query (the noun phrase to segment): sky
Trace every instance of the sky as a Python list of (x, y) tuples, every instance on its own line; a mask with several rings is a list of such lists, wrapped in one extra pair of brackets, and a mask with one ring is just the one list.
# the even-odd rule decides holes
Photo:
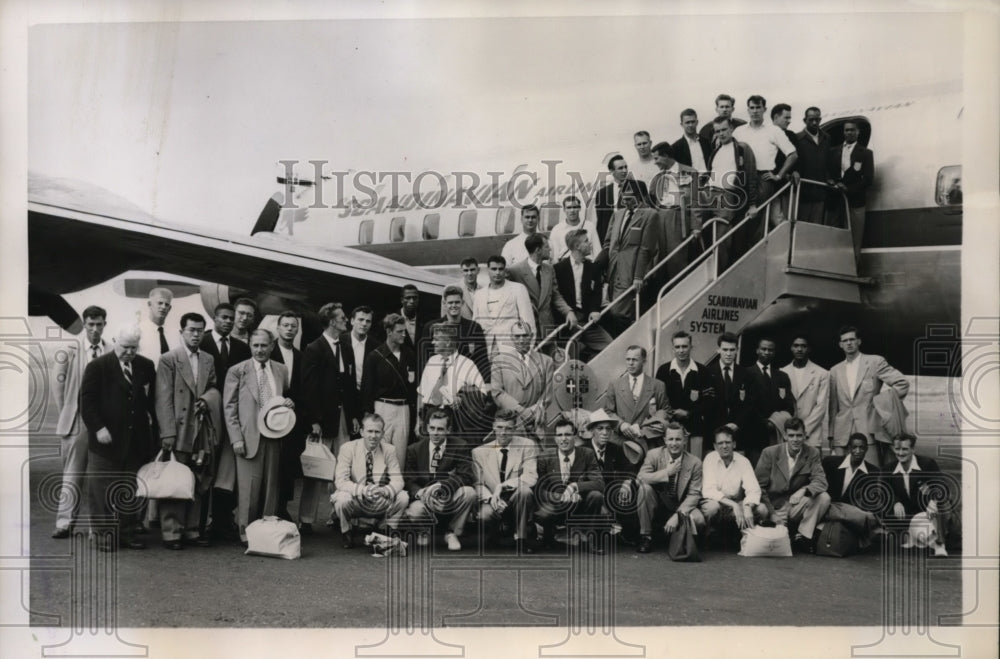
[[(247, 232), (275, 186), (277, 160), (325, 159), (331, 169), (393, 171), (510, 169), (527, 158), (577, 159), (599, 171), (602, 155), (619, 149), (632, 154), (632, 132), (650, 129), (655, 141), (679, 138), (678, 112), (689, 105), (710, 118), (715, 94), (724, 91), (736, 96), (739, 116), (750, 93), (763, 93), (770, 103), (846, 96), (876, 98), (890, 90), (954, 79), (961, 73), (962, 21), (958, 14), (848, 14), (564, 17), (38, 25), (29, 30), (28, 165), (33, 172), (88, 181), (124, 197), (161, 219)], [(792, 112), (800, 129), (801, 106)]]

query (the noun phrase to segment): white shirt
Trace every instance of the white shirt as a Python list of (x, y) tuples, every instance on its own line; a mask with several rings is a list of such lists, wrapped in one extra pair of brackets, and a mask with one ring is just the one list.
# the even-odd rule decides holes
[(851, 482), (858, 471), (868, 474), (868, 471), (863, 460), (857, 470), (851, 469), (851, 463), (850, 456), (846, 456), (843, 462), (837, 468), (845, 470), (842, 494), (846, 493)]
[(604, 448), (598, 448), (597, 444), (592, 441), (591, 447), (595, 454), (595, 456), (598, 461), (603, 463), (606, 457), (606, 444)]
[(339, 360), (339, 368), (342, 373), (344, 369), (343, 353), (339, 345), (339, 338), (335, 338), (324, 332), (323, 335), (328, 342), (332, 350)]
[[(564, 482), (568, 482), (571, 468), (575, 460), (575, 449), (573, 452), (567, 455), (562, 453), (561, 451), (557, 453), (562, 479)], [(568, 457), (568, 461), (565, 459)]]
[(528, 258), (527, 248), (525, 246), (525, 241), (529, 234), (522, 233), (507, 241), (502, 249), (501, 255), (506, 261), (507, 268), (520, 261)]
[(582, 293), (582, 280), (584, 267), (582, 261), (580, 262), (575, 261), (571, 256), (570, 259), (570, 264), (574, 282), (575, 299), (578, 307), (583, 308)]
[(474, 307), (474, 319), (491, 339), (497, 340), (504, 344), (509, 344), (513, 325), (519, 320), (531, 327), (531, 332), (535, 333), (534, 314), (527, 288), (522, 284), (507, 280), (500, 288), (489, 286), (480, 288), (475, 294)]
[(485, 394), (490, 391), (476, 365), (469, 359), (456, 352), (446, 357), (436, 354), (430, 357), (425, 365), (417, 391), (426, 404), (441, 376), (442, 369), (447, 359), (447, 371), (444, 382), (441, 387), (442, 404), (451, 404), (463, 386), (469, 385), (475, 387)]
[(909, 471), (902, 468), (902, 463), (897, 463), (897, 464), (893, 472), (895, 474), (902, 474), (903, 478), (904, 486), (908, 494), (910, 494), (910, 480), (909, 482), (910, 473), (915, 470), (920, 471), (921, 470), (916, 460), (911, 458)]
[(679, 185), (680, 165), (677, 161), (672, 166), (664, 170), (659, 170), (658, 175), (658, 179), (654, 191), (652, 182), (650, 182), (650, 194), (655, 194), (660, 205), (667, 206), (678, 205), (680, 202), (680, 189)]
[[(270, 360), (261, 363), (254, 360), (254, 367), (257, 376), (258, 390), (260, 390), (261, 382), (262, 377), (267, 383), (272, 396), (279, 396), (282, 390), (277, 387), (274, 379), (272, 370), (270, 367)], [(263, 406), (267, 401), (262, 400), (261, 405)]]
[[(138, 354), (148, 358), (158, 367), (161, 354), (158, 326), (151, 321), (147, 314), (143, 313), (138, 323), (141, 333), (138, 348)], [(170, 323), (169, 318), (164, 324), (164, 334), (169, 349), (172, 350), (180, 346), (179, 325), (175, 323)]]
[(362, 379), (364, 358), (365, 356), (364, 350), (367, 339), (363, 341), (359, 341), (355, 336), (353, 332), (350, 333), (353, 351), (355, 358), (356, 382), (360, 390)]
[(854, 359), (845, 362), (845, 375), (848, 386), (848, 393), (852, 398), (856, 390), (860, 359), (860, 354)]
[(845, 143), (842, 148), (841, 167), (841, 177), (851, 165), (850, 160), (854, 147), (858, 142), (850, 144)]
[(435, 445), (433, 441), (428, 441), (428, 464), (433, 466), (433, 457), (436, 449), (439, 449), (439, 458), (443, 459), (444, 454), (446, 449), (447, 441), (445, 438), (439, 445)]
[(629, 379), (629, 383), (634, 399), (638, 399), (643, 387), (644, 378), (644, 374), (641, 373), (637, 376), (628, 375)]
[(803, 448), (802, 450), (801, 447), (799, 452), (794, 458), (790, 453), (786, 443), (785, 450), (786, 448), (786, 453), (788, 469), (789, 475), (794, 471), (794, 467), (796, 463), (799, 456), (801, 456)]
[(735, 177), (732, 173), (738, 171), (736, 161), (735, 142), (732, 141), (728, 144), (720, 146), (714, 157), (710, 182), (711, 187), (727, 189), (736, 189)]
[(694, 360), (689, 360), (687, 368), (682, 370), (675, 357), (670, 363), (668, 371), (676, 371), (679, 375), (682, 386), (684, 386), (687, 376), (691, 371), (697, 372), (697, 366)]
[(655, 175), (660, 171), (654, 159), (651, 155), (647, 161), (643, 161), (637, 158), (635, 164), (630, 167), (630, 172), (635, 180), (640, 180), (646, 183), (648, 187)]
[(787, 368), (786, 373), (790, 374), (790, 379), (792, 384), (793, 394), (798, 398), (800, 392), (803, 390), (807, 383), (806, 379), (808, 374), (808, 361), (806, 365), (800, 368), (795, 366), (794, 363), (790, 364), (790, 368)]
[(93, 353), (93, 349), (97, 347), (97, 358), (105, 354), (106, 348), (106, 344), (103, 339), (97, 344), (87, 344), (85, 352), (85, 364), (88, 364), (96, 358)]
[(593, 255), (597, 253), (601, 250), (602, 246), (597, 232), (595, 223), (590, 220), (582, 220), (575, 226), (571, 226), (564, 220), (556, 225), (551, 232), (549, 238), (552, 254), (552, 262), (554, 263), (569, 255), (570, 250), (566, 245), (566, 236), (571, 230), (582, 229), (586, 231), (593, 248), (593, 254), (586, 258), (593, 261)]
[(761, 490), (753, 468), (746, 457), (738, 453), (734, 453), (728, 468), (716, 450), (712, 451), (705, 458), (703, 465), (703, 497), (720, 502), (724, 498), (738, 500), (741, 493), (744, 495), (743, 503), (756, 505), (760, 502)]
[(750, 146), (754, 154), (758, 171), (770, 171), (775, 168), (776, 156), (779, 150), (787, 157), (796, 152), (795, 148), (782, 129), (772, 124), (762, 124), (757, 128), (748, 123), (736, 128), (733, 132), (733, 140), (744, 142)]
[(199, 360), (197, 351), (192, 351), (185, 347), (185, 348), (192, 372), (194, 376), (194, 381), (197, 385), (199, 377)]
[(691, 155), (691, 166), (696, 169), (699, 173), (706, 173), (708, 169), (701, 146), (700, 141), (697, 136), (693, 138), (684, 133), (684, 138), (687, 142)]

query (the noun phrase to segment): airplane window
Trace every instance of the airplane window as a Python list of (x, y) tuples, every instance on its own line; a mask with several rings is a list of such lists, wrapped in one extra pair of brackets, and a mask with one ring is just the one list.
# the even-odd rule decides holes
[(374, 222), (373, 220), (363, 220), (359, 226), (359, 232), (358, 243), (364, 245), (372, 244), (373, 240)]
[(390, 223), (389, 232), (391, 242), (402, 242), (405, 237), (405, 217), (403, 216), (393, 217)]
[(471, 209), (469, 210), (465, 210), (460, 213), (459, 220), (458, 233), (459, 237), (468, 237), (476, 235), (477, 215), (477, 210)]
[(935, 200), (938, 205), (962, 205), (961, 165), (945, 166), (939, 170), (937, 177)]
[(440, 214), (438, 213), (430, 213), (425, 216), (423, 223), (423, 231), (422, 236), (423, 240), (433, 240), (437, 239), (439, 234)]
[(541, 220), (539, 230), (544, 231), (550, 231), (558, 224), (560, 217), (560, 206), (543, 206), (541, 209)]
[(496, 221), (496, 234), (498, 235), (515, 233), (515, 210), (512, 208), (506, 207), (508, 208), (503, 208), (498, 211)]

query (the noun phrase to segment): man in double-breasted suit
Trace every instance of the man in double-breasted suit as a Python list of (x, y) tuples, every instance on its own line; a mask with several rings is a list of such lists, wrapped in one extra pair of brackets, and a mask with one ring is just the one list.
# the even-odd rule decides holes
[(572, 328), (577, 325), (577, 318), (557, 287), (553, 266), (546, 262), (551, 252), (548, 240), (543, 234), (536, 233), (528, 237), (525, 241), (528, 257), (505, 270), (509, 280), (522, 284), (527, 289), (534, 313), (534, 323), (539, 339), (543, 338), (557, 326), (556, 314), (565, 318)]
[[(662, 218), (657, 210), (640, 206), (638, 197), (630, 190), (623, 194), (624, 208), (615, 211), (604, 245), (608, 255), (607, 279), (609, 300), (614, 300), (631, 287), (635, 287), (637, 295), (641, 292), (645, 275), (653, 268), (659, 258), (667, 253), (661, 251)], [(619, 332), (624, 331), (635, 319), (635, 297), (628, 296), (615, 306), (611, 312), (617, 319)]]
[(499, 409), (513, 411), (519, 417), (519, 427), (531, 431), (544, 429), (545, 413), (552, 399), (552, 382), (554, 367), (552, 358), (539, 352), (530, 352), (532, 337), (531, 329), (526, 323), (516, 323), (512, 334), (513, 348), (503, 346), (495, 353), (491, 368), (491, 378), (490, 385), (494, 399)]
[[(603, 281), (597, 265), (588, 258), (594, 250), (589, 231), (582, 229), (572, 229), (566, 235), (566, 243), (569, 248), (569, 254), (563, 259), (553, 265), (558, 290), (567, 304), (572, 310), (576, 321), (582, 324), (598, 320), (600, 314), (602, 302)], [(611, 343), (612, 338), (600, 324), (594, 324), (584, 331), (579, 340), (584, 350), (577, 352), (578, 358), (586, 362), (592, 355), (596, 355)], [(570, 331), (563, 332), (568, 340)]]
[[(194, 464), (199, 450), (196, 444), (199, 423), (198, 416), (207, 414), (211, 405), (218, 411), (221, 400), (216, 378), (214, 357), (199, 348), (206, 323), (204, 317), (196, 313), (186, 313), (181, 318), (181, 346), (162, 355), (157, 372), (155, 407), (162, 447), (166, 452), (173, 451), (176, 460), (187, 465)], [(200, 522), (201, 496), (196, 486), (194, 501), (160, 500), (158, 506), (164, 544), (170, 549), (182, 549), (182, 539), (192, 540), (199, 546), (208, 545), (208, 539), (201, 534)]]
[(882, 428), (882, 423), (874, 404), (874, 399), (884, 385), (893, 388), (900, 399), (905, 398), (910, 386), (901, 372), (894, 368), (881, 356), (860, 353), (861, 338), (856, 328), (847, 326), (839, 331), (840, 345), (846, 360), (837, 364), (830, 371), (830, 417), (832, 425), (831, 444), (834, 454), (843, 455), (850, 435), (855, 432), (864, 433), (869, 439), (869, 460), (882, 467), (889, 462), (889, 443), (891, 439)]
[(761, 503), (758, 507), (758, 515), (763, 519), (769, 519), (778, 524), (790, 522), (799, 524), (793, 543), (799, 551), (811, 553), (815, 547), (813, 536), (817, 522), (825, 515), (830, 504), (827, 480), (823, 469), (819, 450), (804, 444), (805, 436), (803, 421), (793, 416), (784, 423), (785, 443), (765, 448), (754, 470), (761, 488)]
[(153, 398), (157, 374), (152, 362), (137, 354), (141, 335), (137, 326), (126, 326), (119, 330), (114, 338), (114, 350), (92, 360), (85, 369), (80, 386), (80, 416), (87, 438), (87, 493), (91, 517), (97, 522), (104, 522), (95, 530), (98, 550), (113, 551), (117, 548), (108, 532), (113, 524), (117, 523), (119, 544), (134, 549), (143, 549), (145, 544), (132, 536), (135, 529), (135, 512), (126, 507), (120, 508), (111, 501), (126, 501), (132, 497), (125, 496), (111, 497), (108, 491), (123, 484), (134, 494), (135, 474), (150, 454), (153, 441)]
[(479, 517), (482, 523), (489, 528), (490, 537), (496, 537), (495, 524), (514, 521), (515, 527), (514, 539), (519, 553), (533, 554), (536, 546), (528, 537), (528, 524), (534, 505), (533, 489), (537, 481), (537, 445), (531, 439), (514, 435), (518, 415), (512, 409), (502, 409), (497, 412), (493, 425), (494, 440), (472, 450), (472, 457), (476, 472), (476, 487), (479, 504)]
[(807, 337), (799, 335), (794, 338), (791, 347), (793, 360), (781, 369), (789, 378), (795, 403), (795, 416), (803, 420), (806, 428), (806, 443), (815, 448), (821, 448), (829, 435), (829, 372), (813, 362), (809, 359), (810, 349)]
[(238, 487), (238, 502), (237, 523), (241, 542), (247, 543), (246, 528), (252, 521), (277, 513), (279, 500), (279, 466), (282, 440), (271, 433), (262, 433), (258, 425), (258, 418), (262, 409), (267, 409), (277, 397), (285, 407), (294, 408), (292, 399), (285, 397), (289, 389), (287, 367), (270, 358), (273, 347), (273, 338), (267, 330), (259, 329), (251, 332), (250, 343), (252, 358), (232, 367), (227, 375), (223, 393), (223, 408), (228, 437), (235, 455)]
[[(349, 438), (351, 433), (359, 430), (360, 409), (353, 366), (354, 358), (351, 342), (340, 340), (347, 328), (346, 314), (340, 303), (328, 303), (321, 307), (318, 314), (325, 331), (302, 351), (302, 387), (301, 400), (305, 408), (300, 410), (307, 419), (313, 434), (319, 436), (321, 442), (335, 454)], [(319, 499), (319, 481), (305, 477), (300, 497), (299, 510), (300, 533), (311, 534)]]
[(659, 438), (647, 441), (644, 435), (642, 423), (652, 416), (658, 416), (662, 422), (669, 418), (672, 412), (667, 401), (665, 386), (662, 382), (644, 373), (647, 352), (643, 346), (633, 345), (626, 349), (625, 358), (626, 372), (610, 382), (603, 398), (603, 407), (608, 414), (615, 415), (619, 420), (617, 428), (620, 443), (622, 438), (638, 442), (644, 447), (661, 445)]
[(636, 477), (638, 484), (638, 513), (640, 525), (640, 541), (637, 552), (648, 553), (651, 549), (652, 537), (655, 523), (667, 518), (663, 530), (669, 535), (678, 529), (680, 521), (679, 514), (688, 515), (700, 532), (705, 529), (705, 520), (698, 508), (701, 498), (703, 474), (701, 460), (686, 450), (686, 432), (682, 425), (671, 421), (666, 427), (666, 434), (663, 446), (652, 449), (647, 455)]
[[(755, 363), (745, 369), (749, 412), (749, 424), (743, 435), (743, 445), (751, 462), (755, 464), (762, 449), (770, 443), (769, 418), (776, 412), (786, 412), (790, 417), (795, 415), (795, 404), (788, 375), (779, 369), (775, 368), (773, 362), (776, 346), (773, 340), (767, 337), (759, 339), (756, 351), (757, 359)], [(775, 428), (779, 435), (782, 428)]]
[[(593, 522), (600, 516), (604, 503), (604, 483), (600, 468), (592, 450), (584, 446), (576, 447), (577, 433), (575, 425), (568, 420), (560, 419), (555, 424), (555, 438), (556, 450), (547, 452), (537, 459), (538, 480), (535, 487), (537, 503), (535, 519), (544, 528), (542, 544), (547, 547), (554, 547), (554, 526), (560, 522), (571, 524), (574, 518), (585, 518)], [(581, 548), (590, 550), (595, 553), (603, 553), (600, 542), (591, 545), (581, 536)]]
[[(449, 436), (451, 428), (451, 414), (443, 410), (434, 410), (428, 417), (426, 424), (428, 437), (407, 447), (404, 481), (409, 495), (410, 503), (406, 513), (411, 520), (421, 520), (432, 523), (438, 517), (451, 517), (445, 539), (449, 550), (458, 552), (461, 548), (460, 538), (463, 534), (466, 521), (476, 499), (474, 486), (475, 477), (469, 445), (461, 438)], [(426, 533), (418, 535), (418, 544), (425, 545), (429, 539)]]
[(106, 311), (100, 307), (90, 305), (82, 313), (86, 341), (69, 345), (65, 351), (66, 359), (56, 361), (53, 391), (56, 404), (60, 410), (55, 433), (61, 438), (62, 476), (62, 489), (52, 537), (57, 539), (68, 538), (75, 523), (80, 504), (85, 494), (82, 489), (84, 476), (87, 470), (88, 438), (87, 428), (80, 418), (79, 397), (83, 370), (91, 362), (112, 350), (110, 344), (101, 338), (106, 324)]
[(378, 414), (366, 414), (362, 421), (361, 438), (345, 443), (338, 454), (335, 475), (336, 489), (331, 498), (335, 513), (338, 518), (345, 548), (351, 548), (360, 543), (361, 539), (354, 536), (351, 520), (358, 516), (371, 516), (384, 518), (387, 526), (391, 531), (395, 531), (406, 509), (409, 499), (394, 448), (391, 444), (382, 441), (384, 422)]
[[(724, 333), (717, 338), (717, 342), (719, 359), (705, 368), (706, 373), (703, 410), (706, 430), (712, 432), (720, 426), (728, 424), (734, 431), (738, 446), (751, 422), (745, 372), (736, 365), (737, 349), (739, 338), (732, 333)], [(704, 446), (704, 454), (710, 450), (710, 446)]]

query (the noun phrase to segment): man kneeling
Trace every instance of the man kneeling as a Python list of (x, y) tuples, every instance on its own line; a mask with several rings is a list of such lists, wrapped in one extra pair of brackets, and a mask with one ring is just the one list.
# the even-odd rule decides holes
[(638, 484), (638, 513), (640, 524), (640, 540), (637, 552), (646, 553), (651, 552), (653, 525), (663, 519), (667, 519), (664, 529), (668, 536), (679, 528), (681, 514), (690, 516), (699, 532), (704, 531), (705, 521), (697, 506), (701, 500), (702, 480), (702, 462), (686, 450), (686, 430), (677, 422), (669, 422), (666, 427), (665, 446), (652, 449), (647, 455), (636, 477)]
[(362, 421), (362, 438), (345, 443), (341, 448), (336, 463), (335, 480), (336, 490), (331, 497), (335, 513), (339, 518), (344, 548), (351, 548), (361, 543), (361, 539), (354, 536), (351, 521), (358, 516), (384, 518), (390, 530), (395, 532), (409, 499), (394, 448), (391, 444), (382, 441), (384, 426), (383, 418), (376, 414), (367, 414)]
[[(404, 478), (411, 502), (406, 512), (411, 520), (434, 524), (438, 517), (451, 517), (445, 540), (450, 551), (458, 551), (462, 548), (459, 538), (463, 533), (466, 520), (476, 497), (473, 486), (474, 474), (469, 447), (465, 441), (456, 437), (449, 437), (451, 426), (451, 416), (446, 410), (434, 410), (429, 416), (426, 423), (428, 437), (408, 447)], [(430, 542), (427, 532), (422, 532), (417, 537), (418, 545), (425, 546)]]

